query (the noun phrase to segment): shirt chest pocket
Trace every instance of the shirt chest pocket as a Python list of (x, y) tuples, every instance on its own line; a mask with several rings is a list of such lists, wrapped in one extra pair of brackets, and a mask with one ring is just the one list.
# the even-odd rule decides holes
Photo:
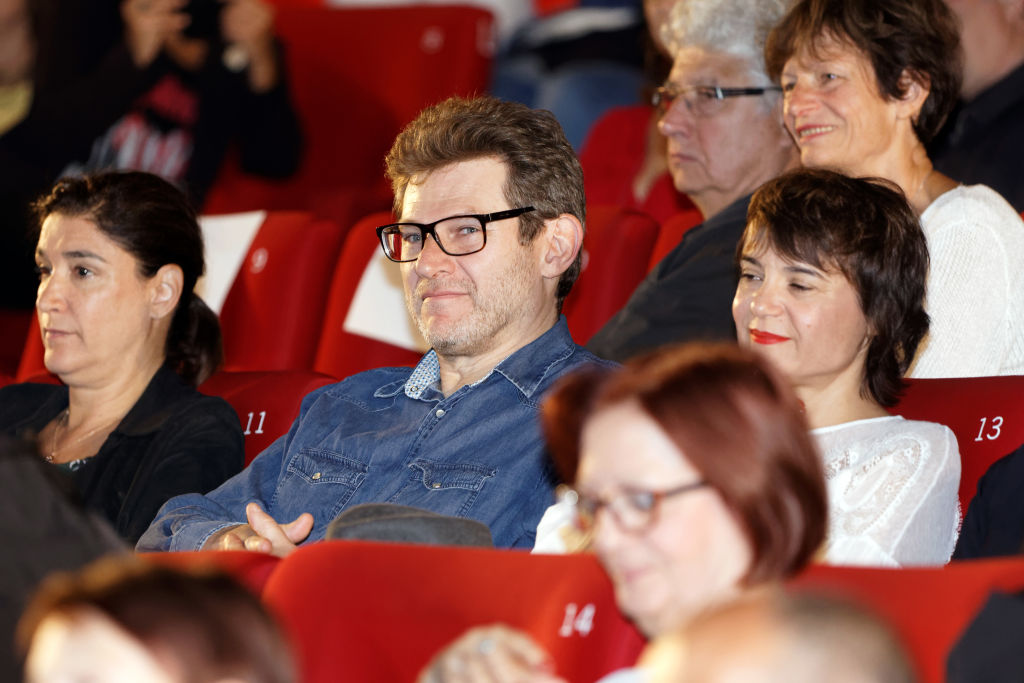
[(416, 459), (408, 464), (408, 477), (405, 484), (389, 501), (455, 516), (466, 516), (486, 482), (497, 474), (494, 468), (468, 463), (440, 463), (422, 459)]
[(286, 506), (298, 506), (302, 508), (299, 512), (307, 511), (312, 513), (318, 526), (325, 525), (344, 508), (365, 480), (368, 468), (366, 464), (330, 451), (322, 450), (302, 450), (288, 463), (286, 475), (278, 486), (275, 499), (278, 504)]

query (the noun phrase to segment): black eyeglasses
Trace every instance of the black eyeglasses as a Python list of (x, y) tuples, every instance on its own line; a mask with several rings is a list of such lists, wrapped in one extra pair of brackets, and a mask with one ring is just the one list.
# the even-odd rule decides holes
[(725, 99), (735, 97), (761, 95), (767, 92), (781, 92), (781, 87), (776, 86), (729, 88), (723, 88), (716, 86), (700, 85), (681, 87), (667, 85), (657, 88), (654, 92), (651, 99), (652, 105), (658, 110), (659, 116), (664, 116), (677, 100), (681, 99), (685, 103), (688, 110), (696, 116), (705, 117), (713, 116), (721, 111)]
[(694, 491), (709, 486), (706, 481), (700, 480), (669, 489), (657, 491), (624, 488), (617, 494), (605, 499), (588, 496), (566, 486), (560, 487), (559, 493), (560, 499), (573, 507), (576, 526), (583, 531), (589, 531), (593, 528), (597, 514), (601, 508), (607, 507), (621, 528), (630, 532), (642, 532), (654, 524), (663, 499)]
[(481, 251), (486, 246), (486, 225), (491, 222), (512, 218), (536, 210), (531, 206), (484, 214), (460, 215), (444, 218), (429, 224), (413, 223), (396, 223), (378, 227), (377, 233), (385, 254), (391, 260), (397, 262), (413, 261), (419, 256), (427, 235), (431, 235), (441, 250), (450, 256), (461, 256)]

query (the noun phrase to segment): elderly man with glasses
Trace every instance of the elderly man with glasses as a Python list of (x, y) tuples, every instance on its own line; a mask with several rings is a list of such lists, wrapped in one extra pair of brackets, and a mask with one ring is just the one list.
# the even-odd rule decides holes
[(736, 284), (734, 254), (744, 226), (749, 197), (759, 185), (800, 164), (797, 151), (783, 125), (780, 88), (773, 86), (765, 70), (763, 48), (768, 31), (784, 15), (785, 0), (680, 0), (671, 13), (663, 35), (675, 58), (668, 82), (653, 94), (661, 133), (667, 137), (668, 164), (677, 190), (687, 194), (702, 213), (705, 222), (687, 232), (680, 243), (651, 271), (624, 307), (588, 343), (588, 348), (601, 356), (620, 361), (669, 343), (699, 339), (735, 340), (735, 333), (730, 311)]
[(536, 419), (541, 395), (559, 376), (582, 365), (604, 363), (573, 343), (559, 308), (579, 273), (585, 211), (582, 173), (578, 160), (552, 114), (491, 98), (452, 99), (426, 110), (398, 136), (386, 160), (398, 222), (377, 228), (384, 253), (400, 267), (409, 313), (432, 348), (414, 368), (384, 368), (361, 373), (307, 395), (294, 426), (241, 473), (207, 495), (190, 494), (169, 500), (138, 544), (139, 550), (247, 549), (286, 555), (299, 543), (321, 539), (333, 517), (359, 503), (396, 503), (487, 523), (498, 547), (532, 547), (538, 520), (553, 499), (554, 479)]

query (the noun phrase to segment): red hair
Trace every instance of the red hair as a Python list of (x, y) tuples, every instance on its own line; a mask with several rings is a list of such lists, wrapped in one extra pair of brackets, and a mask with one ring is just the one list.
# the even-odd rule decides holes
[(579, 457), (580, 432), (587, 419), (600, 409), (634, 400), (663, 430), (709, 484), (717, 490), (738, 521), (752, 548), (752, 562), (743, 582), (748, 585), (790, 577), (804, 567), (824, 540), (827, 516), (827, 498), (821, 463), (798, 401), (787, 382), (761, 358), (734, 345), (691, 344), (662, 350), (633, 360), (618, 370), (577, 373), (562, 380), (543, 404), (542, 423), (556, 467), (566, 481), (574, 480)]

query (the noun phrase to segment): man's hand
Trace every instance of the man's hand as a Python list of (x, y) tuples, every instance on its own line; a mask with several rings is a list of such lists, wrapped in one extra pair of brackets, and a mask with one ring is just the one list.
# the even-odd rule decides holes
[(496, 683), (566, 683), (554, 674), (554, 664), (549, 655), (526, 634), (506, 626), (497, 624), (469, 630), (438, 654), (419, 675), (418, 683), (474, 683), (480, 681)]
[(211, 536), (203, 546), (203, 550), (242, 550), (269, 553), (283, 558), (293, 552), (298, 544), (308, 536), (313, 526), (312, 514), (304, 513), (290, 523), (280, 525), (254, 501), (245, 506), (248, 523), (225, 529)]

